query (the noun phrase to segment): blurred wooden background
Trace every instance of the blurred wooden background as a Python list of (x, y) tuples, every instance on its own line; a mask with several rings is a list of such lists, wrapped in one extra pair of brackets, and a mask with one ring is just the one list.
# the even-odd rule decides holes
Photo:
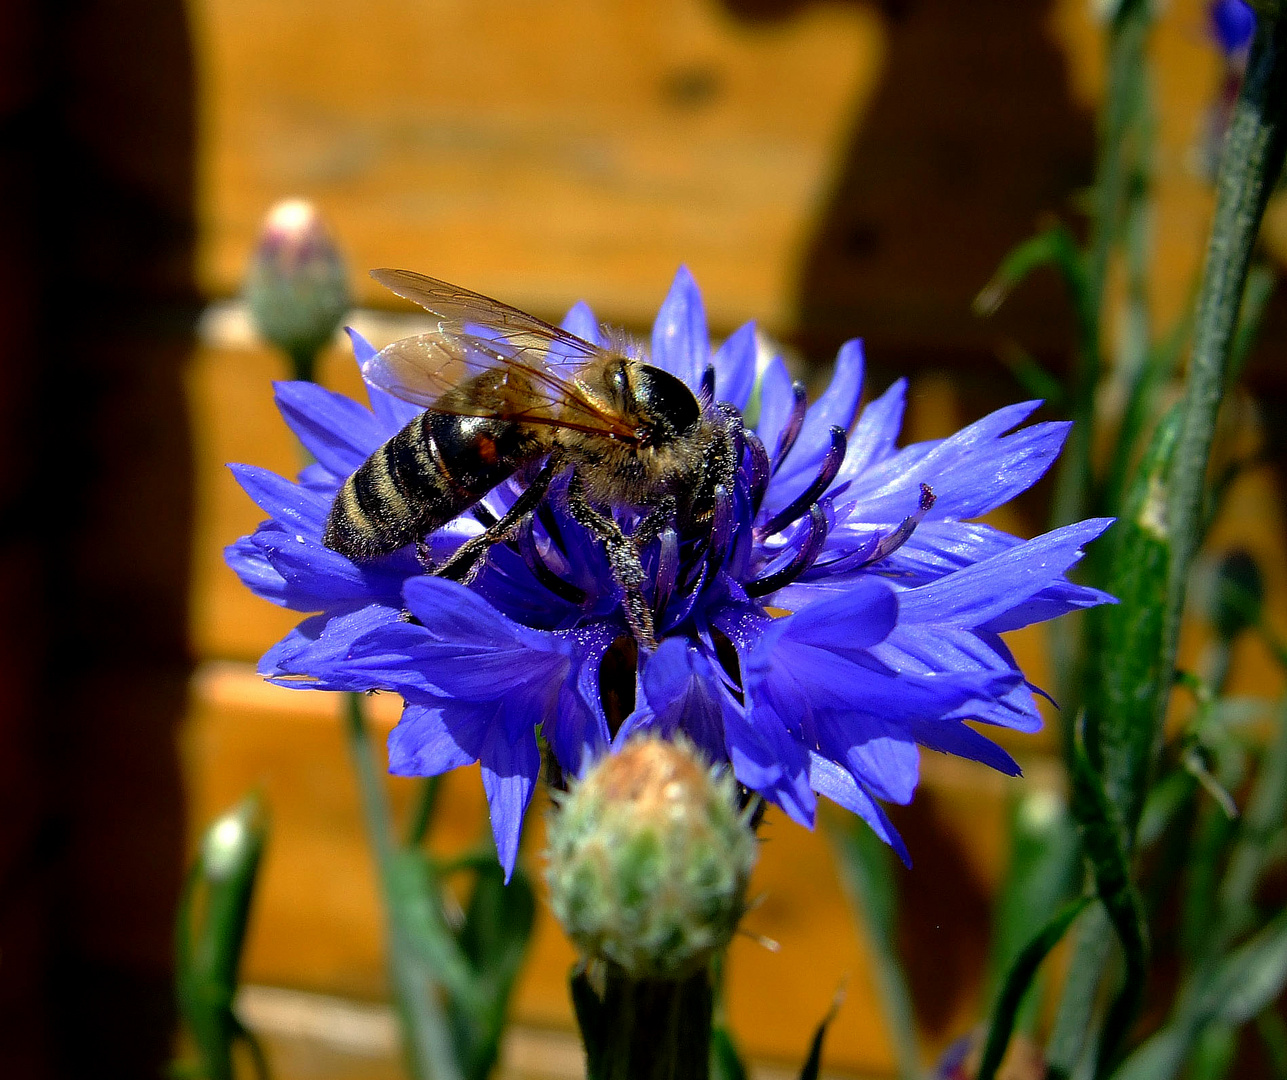
[[(359, 304), (387, 305), (364, 268), (398, 264), (459, 282), (551, 318), (582, 297), (605, 319), (643, 330), (682, 261), (698, 276), (716, 336), (754, 317), (818, 368), (847, 335), (868, 339), (872, 389), (913, 374), (908, 438), (938, 437), (1019, 393), (997, 354), (1012, 340), (1060, 367), (1069, 351), (1070, 321), (1054, 279), (1039, 275), (988, 321), (975, 318), (969, 304), (1005, 252), (1053, 212), (1075, 220), (1093, 159), (1093, 108), (1102, 83), (1101, 41), (1085, 0), (683, 0), (509, 4), (496, 0), (192, 0), (185, 6), (92, 0), (69, 16), (13, 15), (9, 29), (60, 58), (51, 69), (18, 64), (0, 98), (15, 135), (3, 176), (38, 213), (5, 241), (4, 280), (31, 281), (32, 303), (11, 292), (13, 366), (27, 378), (0, 401), (11, 412), (17, 529), (2, 569), (18, 602), (10, 650), (15, 686), (57, 689), (58, 704), (18, 689), (0, 755), (7, 776), (0, 998), (29, 1004), (10, 1018), (6, 1051), (32, 1075), (77, 1075), (48, 1048), (77, 1016), (108, 1000), (116, 1031), (98, 1075), (131, 1076), (166, 1047), (168, 916), (188, 837), (253, 785), (264, 789), (275, 824), (244, 971), (250, 982), (373, 1001), (385, 996), (380, 915), (333, 699), (263, 686), (252, 664), (296, 619), (249, 595), (222, 564), (222, 548), (260, 516), (222, 467), (233, 460), (293, 471), (294, 449), (271, 404), (269, 381), (286, 373), (274, 355), (229, 333), (192, 334), (204, 305), (234, 297), (263, 212), (279, 197), (305, 195), (321, 206), (349, 257)], [(864, 950), (821, 835), (770, 817), (755, 889), (765, 897), (746, 925), (782, 943), (778, 953), (739, 939), (731, 959), (731, 1021), (747, 1053), (762, 1061), (797, 1062), (840, 981), (850, 995), (828, 1039), (828, 1069), (889, 1076), (893, 1063)], [(1005, 865), (1002, 827), (1007, 797), (1058, 782), (1051, 733), (1006, 742), (1028, 771), (1022, 782), (928, 753), (916, 806), (897, 813), (918, 864), (899, 879), (913, 920), (904, 941), (928, 1049), (940, 1048), (978, 1022), (989, 898)], [(1159, 109), (1155, 301), (1161, 326), (1181, 310), (1202, 252), (1211, 197), (1192, 162), (1218, 75), (1199, 0), (1174, 0), (1157, 30)], [(1287, 596), (1276, 472), (1266, 466), (1240, 481), (1217, 543), (1250, 546), (1265, 560), (1275, 598)], [(541, 921), (514, 1010), (526, 1028), (571, 1029), (565, 977), (573, 955), (548, 917)], [(438, 843), (463, 847), (485, 826), (478, 777), (466, 771), (449, 780)], [(81, 480), (52, 540), (41, 525), (59, 505), (40, 470), (50, 462)], [(1000, 526), (1028, 536), (1044, 527), (1041, 491), (998, 516)], [(1241, 655), (1240, 685), (1268, 694), (1271, 668), (1250, 644)], [(1031, 677), (1049, 685), (1040, 632), (1014, 642)], [(338, 349), (324, 357), (323, 380), (356, 391), (351, 361)], [(139, 1009), (152, 1018), (150, 1049), (130, 1045)], [(379, 700), (381, 724), (396, 718), (396, 702)], [(524, 849), (536, 869), (539, 826)], [(22, 349), (43, 357), (34, 375)]]

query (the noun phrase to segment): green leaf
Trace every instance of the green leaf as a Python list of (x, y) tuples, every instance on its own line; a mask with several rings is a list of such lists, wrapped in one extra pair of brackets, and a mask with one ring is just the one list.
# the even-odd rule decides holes
[(1252, 897), (1269, 859), (1271, 843), (1287, 821), (1287, 704), (1283, 704), (1276, 714), (1275, 736), (1264, 754), (1241, 825), (1238, 840), (1229, 860), (1229, 867), (1221, 886), (1220, 904), (1230, 935), (1236, 937), (1250, 927), (1253, 918)]
[(530, 881), (521, 869), (516, 870), (508, 886), (493, 853), (484, 868), (479, 870), (459, 937), (460, 948), (474, 971), (473, 984), (468, 999), (448, 994), (448, 1015), (456, 1041), (457, 1052), (466, 1080), (484, 1080), (497, 1062), (512, 987), (526, 953), (535, 916), (536, 902)]
[(836, 826), (828, 830), (841, 870), (841, 877), (870, 947), (875, 966), (876, 981), (897, 1060), (900, 1080), (914, 1080), (920, 1073), (915, 1036), (914, 1014), (906, 979), (898, 959), (896, 944), (896, 895), (890, 851), (860, 819), (850, 817), (844, 827)]
[(1091, 897), (1080, 897), (1061, 908), (1018, 954), (1006, 977), (994, 1008), (988, 1037), (977, 1075), (977, 1080), (993, 1080), (1007, 1049), (1020, 1006), (1043, 960), (1061, 939), (1074, 921), (1091, 902)]
[(1066, 406), (1067, 392), (1062, 380), (1048, 371), (1027, 351), (1016, 345), (1008, 345), (999, 350), (999, 358), (1010, 371), (1024, 393), (1031, 398), (1040, 399), (1057, 412), (1062, 412)]
[[(1074, 876), (1080, 865), (1077, 830), (1061, 796), (1052, 791), (1037, 789), (1012, 800), (1010, 815), (1010, 861), (996, 906), (989, 962), (990, 995), (996, 995), (1017, 957), (1073, 891)], [(1017, 1022), (1022, 1029), (1038, 1003), (1037, 995), (1029, 992)]]
[(242, 952), (259, 868), (267, 836), (267, 816), (261, 795), (254, 792), (208, 827), (185, 884), (176, 920), (176, 997), (180, 1015), (193, 1039), (199, 1060), (198, 1071), (209, 1080), (233, 1080), (233, 1047), (249, 1037), (233, 1011)]
[(800, 1080), (818, 1080), (821, 1064), (821, 1056), (826, 1033), (830, 1024), (835, 1018), (843, 999), (843, 991), (838, 991), (827, 1013), (817, 1028), (810, 1043), (810, 1049), (800, 1073)]
[(1122, 947), (1124, 962), (1123, 984), (1106, 1017), (1098, 1058), (1101, 1066), (1111, 1061), (1135, 1018), (1142, 1002), (1147, 969), (1147, 933), (1142, 904), (1132, 881), (1123, 839), (1125, 832), (1117, 807), (1109, 799), (1081, 741), (1077, 740), (1074, 747), (1072, 767), (1073, 811), (1082, 829), (1083, 849), (1093, 872), (1096, 890)]
[(1119, 599), (1118, 605), (1106, 605), (1091, 614), (1091, 669), (1096, 676), (1088, 681), (1084, 724), (1086, 747), (1093, 770), (1101, 775), (1106, 798), (1118, 809), (1122, 832), (1120, 841), (1125, 851), (1131, 848), (1158, 746), (1163, 699), (1170, 689), (1172, 673), (1163, 656), (1164, 602), (1171, 557), (1171, 539), (1166, 520), (1167, 478), (1178, 435), (1179, 411), (1173, 409), (1160, 423), (1136, 477), (1123, 516), (1109, 535), (1111, 564), (1105, 588)]
[(1231, 1068), (1237, 1048), (1237, 1029), (1234, 1025), (1216, 1023), (1208, 1026), (1201, 1034), (1190, 1053), (1186, 1073), (1190, 1080), (1223, 1080)]
[(727, 1028), (721, 1025), (713, 1028), (711, 1042), (711, 1080), (747, 1080), (747, 1071), (730, 1033)]
[(1190, 312), (1175, 325), (1167, 336), (1150, 347), (1144, 361), (1128, 381), (1127, 400), (1107, 470), (1102, 505), (1105, 513), (1116, 515), (1122, 513), (1123, 496), (1136, 458), (1140, 441), (1155, 413), (1162, 390), (1177, 368), (1192, 330), (1192, 316)]
[(1271, 1007), (1260, 1013), (1256, 1020), (1256, 1025), (1276, 1080), (1287, 1080), (1287, 1022)]
[(482, 996), (475, 984), (474, 971), (443, 915), (440, 897), (442, 888), (431, 863), (421, 852), (410, 849), (395, 849), (389, 854), (385, 885), (390, 905), (398, 912), (400, 928), (407, 944), (452, 998), (481, 1008)]
[[(1287, 984), (1287, 909), (1280, 912), (1262, 931), (1223, 959), (1203, 986), (1185, 997), (1177, 1008), (1175, 1017), (1162, 1029), (1145, 1042), (1114, 1075), (1114, 1080), (1171, 1080), (1192, 1056), (1194, 1047), (1213, 1024), (1236, 1028), (1252, 1019), (1273, 1003)], [(1212, 1050), (1219, 1049), (1219, 1034), (1213, 1037)]]
[(1006, 256), (988, 284), (976, 296), (973, 306), (977, 315), (989, 315), (996, 311), (1013, 289), (1034, 270), (1046, 266), (1054, 266), (1060, 272), (1080, 322), (1088, 317), (1089, 295), (1084, 258), (1073, 236), (1064, 224), (1059, 223), (1020, 243)]
[(1214, 979), (1204, 1007), (1213, 1017), (1230, 1024), (1245, 1024), (1274, 1002), (1287, 983), (1287, 909), (1283, 909), (1257, 934), (1226, 957)]
[(1245, 283), (1237, 327), (1231, 350), (1225, 384), (1230, 387), (1238, 381), (1258, 337), (1268, 305), (1276, 286), (1277, 275), (1272, 266), (1262, 263), (1251, 266)]

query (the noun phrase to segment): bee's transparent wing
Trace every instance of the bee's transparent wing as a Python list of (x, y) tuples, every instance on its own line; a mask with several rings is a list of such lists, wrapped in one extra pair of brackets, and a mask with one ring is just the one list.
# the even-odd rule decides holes
[[(515, 308), (444, 282), (405, 270), (377, 269), (371, 275), (392, 291), (423, 306), (441, 320), (435, 330), (390, 344), (362, 365), (363, 377), (371, 384), (414, 404), (465, 415), (497, 415), (510, 420), (556, 425), (630, 438), (636, 433), (628, 421), (577, 382), (577, 373), (590, 363), (604, 358), (604, 350)], [(498, 409), (495, 400), (486, 405), (469, 401), (467, 395), (456, 394), (444, 403), (443, 396), (486, 370), (502, 370), (514, 391)]]

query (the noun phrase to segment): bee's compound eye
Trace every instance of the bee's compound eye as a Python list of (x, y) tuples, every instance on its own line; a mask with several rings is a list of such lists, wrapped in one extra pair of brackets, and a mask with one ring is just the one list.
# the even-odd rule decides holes
[(636, 373), (636, 396), (639, 403), (667, 421), (679, 435), (685, 434), (697, 425), (701, 416), (699, 404), (693, 392), (682, 380), (660, 368), (640, 364)]

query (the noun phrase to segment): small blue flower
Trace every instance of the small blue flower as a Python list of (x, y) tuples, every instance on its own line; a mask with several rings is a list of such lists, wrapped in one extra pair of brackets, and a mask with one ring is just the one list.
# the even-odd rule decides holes
[(1214, 38), (1224, 53), (1231, 56), (1243, 53), (1250, 45), (1256, 29), (1256, 16), (1254, 10), (1243, 0), (1215, 0), (1209, 7), (1210, 24)]
[[(842, 347), (831, 386), (810, 408), (779, 357), (759, 372), (756, 328), (745, 325), (712, 353), (700, 292), (682, 268), (654, 324), (650, 361), (696, 388), (713, 368), (716, 407), (739, 418), (759, 385), (759, 420), (737, 438), (741, 457), (732, 491), (722, 492), (711, 526), (667, 529), (641, 552), (659, 645), (609, 688), (600, 685), (605, 655), (630, 632), (602, 543), (571, 518), (562, 476), (513, 541), (493, 547), (481, 571), (467, 586), (426, 574), (411, 547), (375, 561), (355, 564), (321, 542), (326, 513), (345, 478), (419, 411), (371, 386), (369, 409), (311, 383), (279, 383), (275, 390), (283, 417), (315, 459), (293, 483), (250, 465), (232, 466), (239, 483), (270, 518), (226, 550), (229, 563), (256, 594), (310, 616), (262, 658), (260, 672), (284, 686), (400, 693), (406, 709), (388, 744), (391, 772), (425, 776), (480, 761), (501, 863), (513, 870), (522, 820), (540, 773), (542, 739), (563, 773), (574, 776), (637, 732), (686, 733), (712, 760), (729, 762), (738, 781), (809, 825), (820, 794), (859, 814), (906, 861), (907, 851), (880, 804), (909, 802), (917, 781), (920, 746), (967, 757), (1012, 775), (1020, 772), (1012, 758), (971, 724), (1031, 731), (1041, 726), (1032, 691), (1000, 635), (1111, 598), (1064, 577), (1110, 520), (1092, 519), (1025, 541), (974, 521), (1034, 484), (1059, 454), (1069, 425), (1051, 421), (1020, 427), (1039, 402), (1004, 407), (946, 439), (897, 447), (907, 383), (901, 379), (860, 411), (864, 358), (858, 341)], [(443, 559), (483, 527), (466, 514), (428, 538), (432, 558)], [(524, 489), (521, 476), (488, 493), (482, 507), (499, 517)], [(602, 343), (593, 313), (580, 303), (565, 318), (566, 330)], [(633, 691), (634, 709), (612, 729), (603, 700)], [(613, 511), (626, 533), (634, 528), (641, 510)], [(373, 348), (350, 331), (360, 363)]]

